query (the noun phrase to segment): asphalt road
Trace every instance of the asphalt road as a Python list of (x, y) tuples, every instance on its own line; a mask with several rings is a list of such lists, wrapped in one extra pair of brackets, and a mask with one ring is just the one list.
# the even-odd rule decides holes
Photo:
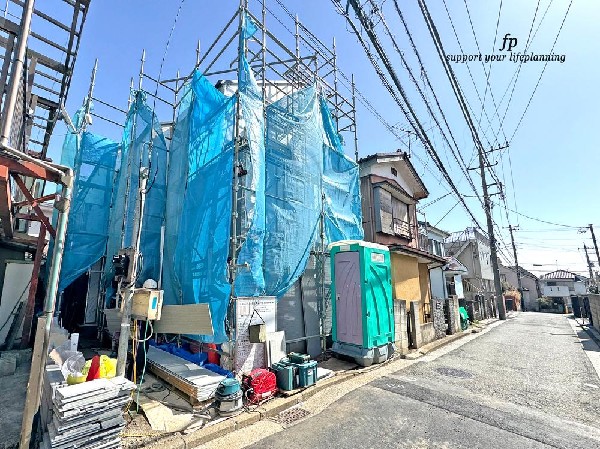
[[(424, 357), (421, 362), (354, 390), (316, 416), (310, 416), (291, 424), (284, 430), (259, 441), (252, 448), (421, 448), (600, 448), (600, 380), (565, 316), (531, 313), (522, 313), (475, 339), (440, 357)], [(587, 342), (586, 347), (596, 351), (600, 348)]]

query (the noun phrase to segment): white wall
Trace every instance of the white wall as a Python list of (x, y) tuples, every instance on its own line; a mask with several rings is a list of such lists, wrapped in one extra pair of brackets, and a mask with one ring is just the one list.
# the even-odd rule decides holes
[(574, 293), (577, 295), (582, 295), (587, 293), (585, 283), (583, 282), (575, 282), (574, 285)]
[(370, 164), (361, 171), (361, 176), (372, 174), (391, 179), (395, 180), (409, 195), (414, 196), (414, 191), (404, 179), (400, 176), (402, 171), (398, 170), (398, 175), (394, 176), (391, 171), (391, 169), (395, 165), (391, 163), (380, 162)]
[(568, 297), (570, 296), (570, 292), (568, 287), (566, 286), (548, 286), (544, 285), (542, 288), (542, 292), (544, 296), (553, 297)]
[[(16, 261), (6, 261), (5, 266), (0, 268), (4, 270), (5, 281), (3, 287), (0, 298), (0, 327), (8, 320), (7, 324), (0, 332), (0, 345), (3, 344), (8, 333), (14, 316), (10, 316), (16, 304), (20, 301), (26, 302), (28, 297), (29, 290), (28, 285), (31, 278), (33, 267), (32, 261)], [(19, 337), (22, 334), (18, 333)]]
[(481, 278), (484, 279), (492, 280), (494, 279), (492, 266), (491, 261), (491, 252), (490, 247), (481, 241), (477, 241), (478, 258), (479, 258), (481, 273)]

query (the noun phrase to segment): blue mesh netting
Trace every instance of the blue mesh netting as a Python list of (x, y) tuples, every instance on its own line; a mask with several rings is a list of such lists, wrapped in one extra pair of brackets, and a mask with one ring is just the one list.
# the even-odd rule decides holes
[[(112, 207), (107, 250), (107, 260), (111, 260), (120, 248), (131, 247), (135, 239), (133, 226), (137, 199), (139, 195), (139, 185), (140, 167), (150, 167), (142, 225), (140, 248), (142, 258), (135, 284), (140, 285), (147, 279), (159, 280), (161, 273), (161, 263), (162, 229), (164, 217), (166, 197), (166, 177), (167, 153), (165, 140), (158, 120), (151, 109), (146, 103), (145, 94), (141, 91), (136, 93), (135, 98), (130, 108), (125, 126), (121, 145), (122, 149), (119, 173), (116, 182), (116, 191)], [(106, 279), (109, 282), (112, 277), (112, 266), (107, 262)], [(107, 298), (112, 294), (112, 289), (107, 287)]]
[[(171, 144), (168, 197), (168, 214), (165, 247), (165, 263), (173, 262), (171, 277), (165, 280), (166, 291), (164, 300), (166, 304), (180, 304), (209, 303), (214, 329), (214, 336), (205, 336), (205, 341), (226, 342), (225, 320), (230, 292), (227, 270), (227, 262), (231, 229), (233, 156), (233, 133), (236, 98), (226, 97), (216, 89), (200, 73), (196, 72), (182, 104), (175, 126), (173, 140)], [(181, 202), (181, 207), (176, 206), (174, 202)]]
[(267, 295), (281, 296), (296, 280), (304, 270), (315, 238), (317, 234), (321, 209), (321, 192), (323, 141), (318, 99), (315, 87), (311, 86), (282, 98), (267, 107), (266, 186), (266, 213), (267, 231), (265, 239), (264, 264), (266, 288)]
[[(239, 182), (242, 187), (239, 191), (240, 199), (238, 203), (239, 215), (245, 219), (239, 222), (246, 230), (237, 260), (238, 266), (245, 266), (238, 271), (236, 279), (235, 292), (237, 296), (258, 296), (264, 294), (265, 288), (265, 281), (263, 271), (263, 250), (265, 234), (265, 152), (263, 104), (262, 94), (248, 65), (246, 58), (242, 56), (240, 60), (240, 84), (239, 88), (240, 114), (240, 133), (243, 139), (239, 157), (240, 165), (238, 173), (242, 170)], [(253, 23), (250, 36), (257, 30)]]
[[(346, 157), (325, 100), (318, 95), (316, 87), (311, 86), (283, 97), (266, 108), (266, 125), (263, 113), (263, 98), (243, 53), (239, 59), (239, 95), (226, 97), (197, 71), (184, 90), (169, 150), (169, 165), (167, 170), (166, 146), (158, 121), (146, 104), (144, 94), (138, 92), (129, 112), (124, 132), (120, 165), (111, 209), (107, 253), (108, 260), (122, 248), (133, 244), (133, 224), (140, 165), (148, 167), (148, 143), (152, 137), (152, 159), (141, 240), (143, 262), (138, 284), (149, 278), (159, 280), (161, 260), (161, 229), (164, 223), (163, 282), (165, 304), (209, 303), (215, 335), (202, 337), (203, 341), (225, 342), (225, 325), (231, 289), (228, 277), (228, 259), (230, 251), (234, 148), (234, 130), (238, 96), (240, 120), (239, 177), (238, 224), (240, 236), (237, 263), (240, 268), (236, 279), (235, 292), (236, 296), (283, 295), (304, 271), (311, 249), (316, 243), (323, 214), (325, 243), (339, 240), (363, 238), (357, 163)], [(242, 38), (250, 38), (256, 31), (256, 25), (245, 16)], [(107, 266), (107, 282), (112, 278), (110, 262)], [(68, 146), (65, 157), (72, 157)]]
[(327, 244), (337, 241), (351, 239), (362, 240), (364, 236), (360, 196), (359, 170), (358, 165), (344, 154), (342, 144), (334, 126), (331, 114), (324, 98), (320, 96), (320, 105), (325, 137), (325, 142), (323, 148), (323, 183), (325, 239)]
[(106, 249), (111, 198), (114, 178), (116, 160), (119, 148), (118, 144), (103, 137), (84, 131), (81, 136), (80, 144), (76, 154), (74, 171), (75, 177), (71, 207), (68, 220), (68, 229), (58, 291), (62, 291), (103, 256)]

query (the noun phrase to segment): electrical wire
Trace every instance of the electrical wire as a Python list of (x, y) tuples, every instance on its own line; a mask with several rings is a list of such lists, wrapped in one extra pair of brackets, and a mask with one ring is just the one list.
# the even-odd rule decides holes
[[(458, 145), (449, 125), (442, 107), (434, 90), (432, 84), (426, 71), (419, 51), (416, 46), (409, 28), (396, 0), (394, 4), (397, 13), (403, 25), (405, 31), (409, 39), (410, 43), (419, 63), (423, 75), (427, 84), (433, 95), (435, 102), (445, 124), (456, 149), (455, 153), (440, 125), (430, 108), (428, 102), (424, 99), (420, 89), (421, 96), (426, 104), (430, 114), (434, 119), (453, 155), (480, 202), (483, 203), (475, 186), (469, 174), (468, 167), (459, 149)], [(414, 77), (401, 51), (393, 38), (392, 39), (396, 50), (401, 57), (406, 68), (414, 82)], [(384, 19), (382, 19), (388, 33), (391, 38), (391, 34)]]
[[(546, 61), (531, 95), (515, 129), (510, 139), (512, 141), (518, 130), (530, 106), (534, 96), (538, 88), (542, 78), (546, 70), (549, 61)], [(566, 11), (557, 34), (550, 51), (550, 54), (552, 54), (559, 37), (561, 33), (574, 0), (571, 0)]]
[[(482, 54), (477, 37), (475, 31), (469, 8), (467, 0), (463, 0), (467, 14), (471, 29), (479, 54)], [(491, 64), (486, 76), (486, 93), (489, 89), (494, 106), (496, 105), (496, 101), (492, 90), (489, 81), (489, 73), (491, 73)], [(505, 141), (507, 140), (502, 121), (500, 121), (499, 128), (503, 135)], [(485, 63), (482, 61), (480, 61), (483, 68), (484, 74), (486, 74)], [(485, 93), (482, 102), (482, 111), (485, 104)], [(499, 22), (500, 14), (498, 18), (496, 30), (496, 37)], [(497, 135), (495, 135), (496, 138), (495, 143), (498, 143)], [(500, 11), (502, 6), (500, 5)]]
[[(368, 23), (361, 9), (356, 0), (349, 0), (349, 6), (351, 4), (377, 53), (399, 93), (403, 100), (401, 100), (385, 75), (379, 64), (354, 23), (350, 18), (348, 12), (343, 12), (343, 15), (354, 31), (356, 36), (376, 71), (381, 81), (400, 108), (407, 119), (413, 128), (416, 134), (423, 143), (428, 154), (429, 154), (447, 182), (458, 197), (463, 206), (478, 227), (481, 228), (478, 221), (458, 191), (457, 188), (438, 155), (416, 114), (390, 62), (377, 37)], [(340, 0), (332, 0), (340, 11), (341, 5)]]

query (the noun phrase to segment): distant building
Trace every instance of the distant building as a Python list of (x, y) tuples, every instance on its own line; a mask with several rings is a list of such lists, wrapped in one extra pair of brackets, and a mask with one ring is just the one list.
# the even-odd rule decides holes
[(571, 296), (583, 295), (587, 293), (589, 282), (589, 278), (564, 270), (557, 270), (540, 276), (539, 280), (542, 295), (553, 300), (559, 304), (563, 304), (566, 308), (565, 312), (571, 310)]
[(452, 233), (445, 241), (446, 256), (452, 256), (467, 269), (467, 273), (462, 276), (465, 304), (472, 309), (473, 318), (480, 319), (495, 316), (496, 311), (495, 301), (494, 280), (491, 259), (491, 252), (488, 238), (475, 228), (470, 227), (462, 231)]
[[(521, 280), (521, 284), (523, 289), (522, 294), (522, 301), (524, 301), (526, 311), (539, 311), (539, 303), (538, 299), (542, 296), (540, 285), (540, 282), (537, 276), (519, 266), (518, 269)], [(516, 290), (518, 286), (517, 267), (513, 266), (507, 267), (500, 264), (499, 269), (501, 280), (512, 287)]]
[[(445, 258), (444, 240), (450, 236), (450, 233), (437, 228), (426, 222), (419, 221), (419, 245), (420, 249), (427, 251), (432, 254)], [(444, 271), (444, 266), (433, 268), (429, 271), (432, 297), (443, 299), (448, 297), (447, 283)]]

